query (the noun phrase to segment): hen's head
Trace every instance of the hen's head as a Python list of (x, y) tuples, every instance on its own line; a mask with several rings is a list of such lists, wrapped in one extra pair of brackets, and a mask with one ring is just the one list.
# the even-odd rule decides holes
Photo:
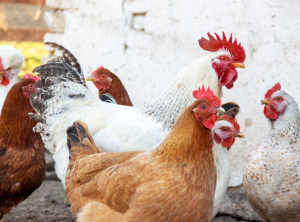
[(280, 83), (276, 83), (271, 89), (269, 89), (265, 95), (265, 97), (261, 102), (261, 104), (265, 105), (264, 110), (264, 115), (268, 118), (273, 119), (277, 119), (279, 114), (280, 113), (284, 113), (287, 106), (292, 103), (295, 103), (294, 99), (288, 94), (281, 90), (281, 86)]
[(24, 96), (28, 98), (29, 100), (30, 95), (36, 92), (35, 88), (35, 84), (38, 79), (38, 77), (31, 74), (27, 74), (23, 76), (23, 79), (21, 84), (22, 84), (21, 86), (21, 90)]
[(23, 64), (24, 58), (22, 54), (19, 51), (12, 47), (8, 46), (0, 46), (0, 86), (2, 85), (6, 86), (10, 83), (10, 79), (15, 78), (18, 73), (19, 73), (21, 68)]
[(106, 69), (105, 70), (103, 66), (101, 66), (93, 72), (91, 76), (87, 77), (86, 81), (92, 81), (96, 87), (98, 89), (102, 89), (106, 90), (111, 86), (112, 78), (108, 75), (110, 75), (110, 71)]
[(232, 146), (235, 141), (235, 137), (244, 138), (244, 134), (240, 132), (240, 127), (238, 123), (230, 116), (225, 115), (222, 120), (218, 121), (213, 128), (213, 137), (216, 143), (221, 144), (223, 148), (226, 148)]
[(216, 113), (220, 112), (219, 107), (220, 109), (220, 102), (217, 96), (215, 96), (213, 92), (208, 86), (207, 90), (206, 91), (203, 85), (201, 89), (195, 90), (193, 93), (193, 97), (197, 99), (195, 103), (196, 108), (193, 109), (194, 114), (198, 121), (201, 121), (204, 126), (209, 129), (213, 128), (214, 125), (217, 119), (217, 117)]
[(209, 33), (208, 34), (209, 40), (202, 37), (199, 41), (199, 44), (201, 48), (207, 51), (214, 52), (219, 52), (217, 56), (212, 59), (212, 66), (218, 76), (220, 86), (225, 86), (230, 90), (233, 86), (235, 81), (237, 80), (238, 74), (236, 70), (237, 67), (241, 68), (245, 68), (245, 65), (243, 63), (246, 57), (244, 49), (241, 45), (241, 43), (237, 44), (236, 38), (233, 42), (232, 33), (229, 39), (227, 40), (225, 35), (223, 31), (223, 40), (215, 33), (216, 39)]

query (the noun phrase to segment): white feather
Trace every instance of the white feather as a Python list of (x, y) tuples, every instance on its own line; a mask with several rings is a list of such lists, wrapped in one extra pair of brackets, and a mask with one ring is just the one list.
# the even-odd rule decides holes
[[(48, 108), (45, 113), (46, 120), (46, 124), (39, 123), (35, 129), (37, 132), (41, 132), (41, 136), (45, 142), (45, 147), (49, 149), (54, 155), (54, 159), (56, 163), (56, 171), (58, 176), (64, 184), (64, 179), (69, 161), (69, 155), (67, 144), (66, 129), (77, 120), (81, 120), (87, 123), (89, 130), (95, 141), (96, 145), (105, 151), (112, 152), (142, 150), (154, 150), (167, 135), (171, 127), (184, 109), (191, 104), (196, 99), (192, 96), (192, 92), (203, 85), (207, 88), (209, 86), (219, 98), (221, 101), (222, 89), (218, 83), (218, 79), (214, 69), (212, 67), (212, 59), (220, 54), (224, 54), (224, 52), (216, 52), (200, 58), (189, 65), (180, 72), (161, 95), (154, 101), (147, 105), (140, 108), (124, 106), (101, 102), (97, 95), (93, 95), (86, 87), (72, 82), (65, 82), (50, 87), (55, 97), (47, 101)], [(86, 96), (82, 98), (70, 98), (69, 95), (78, 94), (78, 92)]]
[(11, 87), (16, 83), (17, 83), (17, 74), (19, 73), (22, 66), (23, 65), (24, 57), (18, 50), (12, 47), (8, 46), (0, 46), (0, 53), (1, 63), (3, 67), (4, 70), (11, 68), (11, 72), (12, 74), (10, 79), (10, 83), (6, 86), (0, 84), (0, 112), (1, 114), (2, 107), (5, 100), (7, 94)]

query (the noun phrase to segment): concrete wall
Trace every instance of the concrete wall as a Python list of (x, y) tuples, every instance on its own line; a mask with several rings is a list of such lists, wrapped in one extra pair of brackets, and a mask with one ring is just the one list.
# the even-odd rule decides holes
[[(230, 151), (230, 160), (232, 172), (231, 185), (236, 186), (241, 185), (243, 170), (248, 154), (263, 138), (267, 121), (262, 113), (264, 107), (260, 105), (260, 101), (264, 96), (265, 92), (277, 82), (281, 83), (282, 89), (291, 94), (300, 105), (300, 75), (300, 21), (299, 16), (300, 2), (296, 0), (224, 0), (184, 0), (85, 0), (47, 0), (46, 5), (58, 10), (49, 13), (46, 17), (47, 23), (57, 32), (53, 34), (47, 33), (44, 41), (55, 41), (62, 44), (77, 56), (87, 76), (94, 70), (101, 65), (116, 73), (125, 85), (135, 105), (146, 103), (156, 98), (179, 71), (191, 62), (207, 53), (200, 48), (197, 41), (208, 32), (216, 32), (220, 35), (223, 30), (228, 36), (231, 32), (245, 48), (247, 57), (245, 63), (246, 69), (238, 69), (239, 77), (233, 89), (229, 90), (225, 89), (223, 102), (234, 101), (241, 105), (241, 111), (238, 118), (242, 131), (245, 135), (246, 139), (238, 139)], [(91, 84), (90, 88), (96, 89)]]

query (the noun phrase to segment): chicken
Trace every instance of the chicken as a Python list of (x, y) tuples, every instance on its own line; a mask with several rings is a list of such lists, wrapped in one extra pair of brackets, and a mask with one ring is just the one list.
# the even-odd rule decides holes
[(210, 87), (218, 98), (221, 99), (222, 85), (232, 89), (234, 81), (238, 78), (235, 67), (244, 67), (245, 53), (243, 48), (236, 40), (232, 43), (232, 36), (228, 41), (223, 33), (223, 39), (214, 39), (209, 33), (210, 41), (203, 38), (199, 40), (201, 48), (212, 52), (191, 63), (179, 73), (162, 94), (154, 101), (141, 107), (135, 107), (123, 106), (102, 102), (87, 88), (82, 70), (76, 59), (69, 51), (54, 43), (45, 43), (63, 52), (60, 61), (46, 64), (35, 69), (41, 79), (36, 94), (31, 96), (30, 101), (37, 113), (30, 117), (39, 122), (33, 130), (40, 133), (46, 148), (50, 150), (56, 163), (56, 173), (63, 183), (69, 160), (69, 155), (66, 140), (66, 129), (77, 120), (81, 120), (87, 123), (91, 134), (95, 139), (96, 145), (106, 152), (140, 151), (144, 149), (148, 151), (154, 150), (168, 134), (172, 126), (181, 112), (195, 100), (192, 96), (192, 92), (202, 84), (206, 87)]
[(107, 98), (109, 95), (112, 96), (115, 102), (116, 103), (120, 105), (133, 106), (133, 105), (127, 92), (127, 91), (121, 81), (115, 74), (102, 66), (95, 70), (90, 77), (86, 78), (86, 81), (93, 81), (94, 84), (98, 90), (98, 95), (100, 99), (106, 101), (107, 99), (111, 99), (112, 98)]
[(299, 179), (300, 169), (300, 118), (298, 106), (293, 98), (281, 89), (281, 85), (278, 83), (266, 92), (261, 104), (265, 105), (264, 114), (268, 121), (268, 127), (266, 131), (265, 137), (262, 142), (257, 145), (250, 153), (244, 172), (243, 179), (243, 184), (246, 196), (254, 209), (264, 220), (275, 222), (291, 222), (300, 221), (300, 183)]
[(32, 127), (37, 123), (29, 118), (28, 113), (34, 111), (31, 106), (29, 100), (29, 96), (36, 91), (34, 84), (36, 81), (32, 75), (25, 75), (23, 80), (13, 85), (8, 93), (1, 112), (0, 121), (0, 220), (4, 215), (9, 213), (12, 207), (16, 207), (21, 202), (31, 195), (42, 183), (44, 178), (46, 165), (45, 160), (45, 149), (43, 143), (39, 134), (32, 131)]
[(16, 83), (17, 83), (17, 75), (20, 71), (21, 68), (23, 64), (24, 58), (22, 54), (16, 49), (12, 47), (8, 46), (0, 46), (0, 112), (2, 109), (2, 107), (7, 94), (11, 87)]
[[(222, 115), (222, 120), (217, 121), (215, 125), (212, 129), (213, 136), (214, 140), (213, 150), (214, 162), (216, 167), (217, 173), (217, 182), (214, 200), (214, 205), (211, 219), (216, 215), (220, 207), (222, 201), (227, 190), (230, 179), (230, 167), (228, 159), (228, 147), (231, 147), (235, 141), (235, 137), (244, 138), (244, 134), (240, 132), (240, 127), (238, 123), (230, 116)], [(228, 112), (232, 113), (232, 109)]]
[(73, 213), (77, 213), (80, 208), (82, 212), (78, 214), (78, 221), (202, 221), (210, 221), (213, 204), (213, 200), (216, 184), (216, 172), (212, 151), (213, 141), (211, 129), (214, 125), (220, 102), (210, 89), (205, 90), (204, 87), (193, 93), (197, 100), (185, 109), (174, 124), (168, 135), (155, 151), (137, 151), (121, 153), (107, 153), (97, 147), (84, 122), (78, 121), (68, 129), (69, 146), (71, 150), (71, 158), (68, 176), (66, 180), (67, 193), (70, 198)]

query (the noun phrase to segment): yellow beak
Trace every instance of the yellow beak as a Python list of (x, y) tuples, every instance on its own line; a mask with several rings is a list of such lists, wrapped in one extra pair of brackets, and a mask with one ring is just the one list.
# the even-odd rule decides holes
[(232, 136), (235, 137), (241, 138), (245, 138), (244, 134), (241, 132), (237, 132), (239, 133), (233, 133)]
[(93, 82), (97, 80), (95, 77), (90, 76), (86, 78), (86, 81), (93, 81)]
[(233, 67), (240, 68), (245, 68), (245, 65), (242, 63), (231, 63), (235, 66)]
[(261, 101), (262, 106), (263, 105), (267, 105), (268, 106), (272, 104), (273, 103), (265, 99), (264, 99), (262, 100)]

